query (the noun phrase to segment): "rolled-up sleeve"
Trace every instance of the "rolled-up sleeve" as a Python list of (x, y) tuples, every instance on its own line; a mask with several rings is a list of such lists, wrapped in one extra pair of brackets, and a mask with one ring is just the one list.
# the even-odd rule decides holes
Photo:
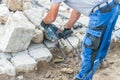
[(64, 2), (66, 0), (50, 0), (51, 3), (57, 3)]

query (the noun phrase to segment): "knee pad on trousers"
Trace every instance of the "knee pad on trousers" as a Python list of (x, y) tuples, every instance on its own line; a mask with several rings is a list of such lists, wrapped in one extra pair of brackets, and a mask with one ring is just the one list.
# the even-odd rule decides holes
[(103, 35), (106, 28), (107, 27), (98, 27), (96, 28), (88, 28), (86, 35), (85, 40), (83, 44), (86, 48), (90, 48), (90, 49), (94, 50), (98, 49), (102, 40), (102, 35)]
[(92, 50), (91, 61), (92, 65), (93, 65), (96, 58), (98, 52), (101, 45), (101, 43), (103, 39), (104, 34), (106, 29), (106, 26), (102, 27), (101, 25), (101, 27), (93, 28), (88, 28), (85, 38), (83, 45), (87, 48), (90, 48)]

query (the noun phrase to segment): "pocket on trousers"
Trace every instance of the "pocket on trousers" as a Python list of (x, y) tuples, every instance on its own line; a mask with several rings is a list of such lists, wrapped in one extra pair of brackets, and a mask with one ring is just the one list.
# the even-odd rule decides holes
[(101, 41), (101, 37), (99, 37), (92, 35), (88, 33), (87, 32), (86, 37), (84, 43), (84, 45), (88, 48), (94, 49), (98, 49), (99, 46)]

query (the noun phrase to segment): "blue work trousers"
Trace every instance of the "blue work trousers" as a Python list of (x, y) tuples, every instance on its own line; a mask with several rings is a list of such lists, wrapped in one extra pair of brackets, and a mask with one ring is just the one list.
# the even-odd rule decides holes
[(96, 71), (96, 70), (102, 61), (103, 61), (107, 54), (110, 44), (111, 40), (112, 30), (113, 30), (119, 14), (119, 6), (117, 5), (110, 10), (111, 11), (106, 12), (102, 12), (99, 10), (94, 11), (96, 12), (91, 12), (90, 17), (89, 24), (87, 29), (86, 34), (83, 41), (82, 46), (82, 51), (81, 55), (82, 59), (82, 64), (80, 73), (75, 77), (79, 78), (81, 80), (92, 80), (93, 75)]

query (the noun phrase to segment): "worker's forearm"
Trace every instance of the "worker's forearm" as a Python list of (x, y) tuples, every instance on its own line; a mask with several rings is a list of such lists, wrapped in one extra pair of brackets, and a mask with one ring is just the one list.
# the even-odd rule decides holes
[(75, 10), (73, 10), (70, 17), (68, 21), (65, 25), (65, 28), (71, 28), (79, 18), (81, 14), (82, 13), (80, 13)]
[(55, 21), (56, 18), (58, 13), (60, 3), (56, 4), (52, 4), (50, 8), (50, 10), (46, 16), (43, 20), (46, 24), (50, 24)]

